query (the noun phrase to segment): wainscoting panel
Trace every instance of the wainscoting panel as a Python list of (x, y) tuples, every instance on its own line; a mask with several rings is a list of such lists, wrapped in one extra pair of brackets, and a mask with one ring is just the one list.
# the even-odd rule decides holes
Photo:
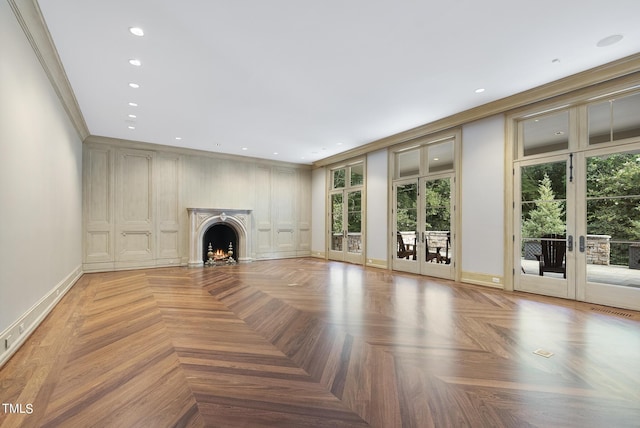
[(158, 259), (177, 259), (181, 256), (179, 247), (180, 241), (180, 229), (179, 182), (180, 156), (157, 155), (156, 160), (156, 164), (157, 202), (157, 228), (156, 228)]
[(86, 257), (87, 261), (96, 262), (105, 262), (112, 261), (111, 241), (110, 238), (111, 235), (109, 231), (87, 231), (85, 238)]
[(119, 244), (118, 261), (147, 261), (153, 259), (152, 246), (153, 248), (151, 233), (143, 231), (127, 231), (119, 233)]
[(149, 151), (133, 150), (118, 150), (116, 164), (116, 245), (117, 251), (116, 262), (150, 261), (154, 259), (154, 232), (152, 222), (154, 218), (153, 173), (154, 153)]
[(256, 166), (256, 207), (255, 214), (257, 229), (256, 252), (258, 257), (273, 252), (273, 242), (272, 237), (273, 229), (271, 219), (272, 206), (271, 195), (271, 167), (261, 166)]
[(311, 192), (306, 192), (302, 190), (306, 187), (311, 188), (311, 171), (298, 171), (298, 181), (299, 191), (295, 193), (298, 195), (297, 213), (298, 229), (298, 250), (310, 255), (311, 247)]
[(83, 192), (85, 241), (84, 246), (84, 263), (113, 261), (114, 257), (113, 235), (114, 231), (113, 212), (113, 151), (109, 149), (97, 148), (93, 150), (84, 150), (84, 185)]
[(297, 182), (296, 171), (292, 169), (278, 168), (274, 168), (273, 173), (273, 197), (276, 231), (276, 250), (280, 252), (295, 251), (296, 247), (295, 233), (296, 219), (296, 196), (297, 190), (296, 186)]
[(118, 224), (125, 226), (139, 226), (146, 227), (151, 224), (152, 214), (152, 181), (152, 167), (153, 153), (140, 151), (119, 151), (118, 156), (116, 181), (117, 191)]

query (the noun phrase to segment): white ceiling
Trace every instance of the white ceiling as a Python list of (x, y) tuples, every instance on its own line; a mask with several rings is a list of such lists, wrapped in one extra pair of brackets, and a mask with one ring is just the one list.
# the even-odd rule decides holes
[[(372, 141), (640, 52), (640, 0), (520, 0), (412, 0), (180, 0), (38, 0), (41, 9), (91, 134), (96, 135), (306, 164)], [(624, 36), (620, 42), (606, 47), (597, 47), (598, 40), (617, 34)], [(135, 37), (127, 29), (134, 26), (142, 27), (145, 37)], [(134, 58), (143, 62), (138, 68), (127, 63)], [(129, 82), (139, 83), (140, 89), (129, 88)]]

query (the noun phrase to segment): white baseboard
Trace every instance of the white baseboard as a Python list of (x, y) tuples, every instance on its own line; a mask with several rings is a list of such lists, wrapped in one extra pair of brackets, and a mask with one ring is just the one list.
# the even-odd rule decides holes
[(60, 282), (48, 293), (11, 325), (0, 334), (0, 368), (7, 362), (34, 331), (68, 291), (76, 283), (83, 273), (82, 266), (78, 266), (64, 279)]
[(504, 289), (504, 281), (502, 276), (488, 274), (469, 272), (462, 272), (460, 282), (500, 289)]
[(373, 267), (383, 269), (388, 269), (389, 267), (387, 261), (388, 260), (378, 259), (374, 259), (368, 258), (366, 261), (366, 266), (369, 267)]

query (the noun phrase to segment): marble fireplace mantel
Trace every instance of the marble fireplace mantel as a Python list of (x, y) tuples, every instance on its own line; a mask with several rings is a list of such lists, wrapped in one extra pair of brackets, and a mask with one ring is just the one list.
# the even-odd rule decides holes
[(187, 208), (189, 216), (189, 267), (199, 267), (203, 266), (203, 251), (202, 242), (205, 233), (213, 224), (224, 224), (232, 228), (238, 234), (238, 247), (236, 251), (237, 262), (249, 262), (253, 260), (251, 257), (252, 241), (251, 225), (252, 217), (252, 210), (244, 209), (195, 208)]

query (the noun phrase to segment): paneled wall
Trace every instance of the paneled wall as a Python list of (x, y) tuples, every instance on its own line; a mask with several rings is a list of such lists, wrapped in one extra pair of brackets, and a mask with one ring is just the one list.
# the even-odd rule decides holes
[(311, 241), (311, 170), (306, 166), (266, 161), (95, 137), (91, 137), (84, 143), (84, 271), (91, 271), (174, 265), (185, 265), (188, 261), (188, 221), (187, 208), (210, 208), (252, 210), (253, 220), (253, 245), (247, 257), (253, 259), (283, 258), (310, 255)]

